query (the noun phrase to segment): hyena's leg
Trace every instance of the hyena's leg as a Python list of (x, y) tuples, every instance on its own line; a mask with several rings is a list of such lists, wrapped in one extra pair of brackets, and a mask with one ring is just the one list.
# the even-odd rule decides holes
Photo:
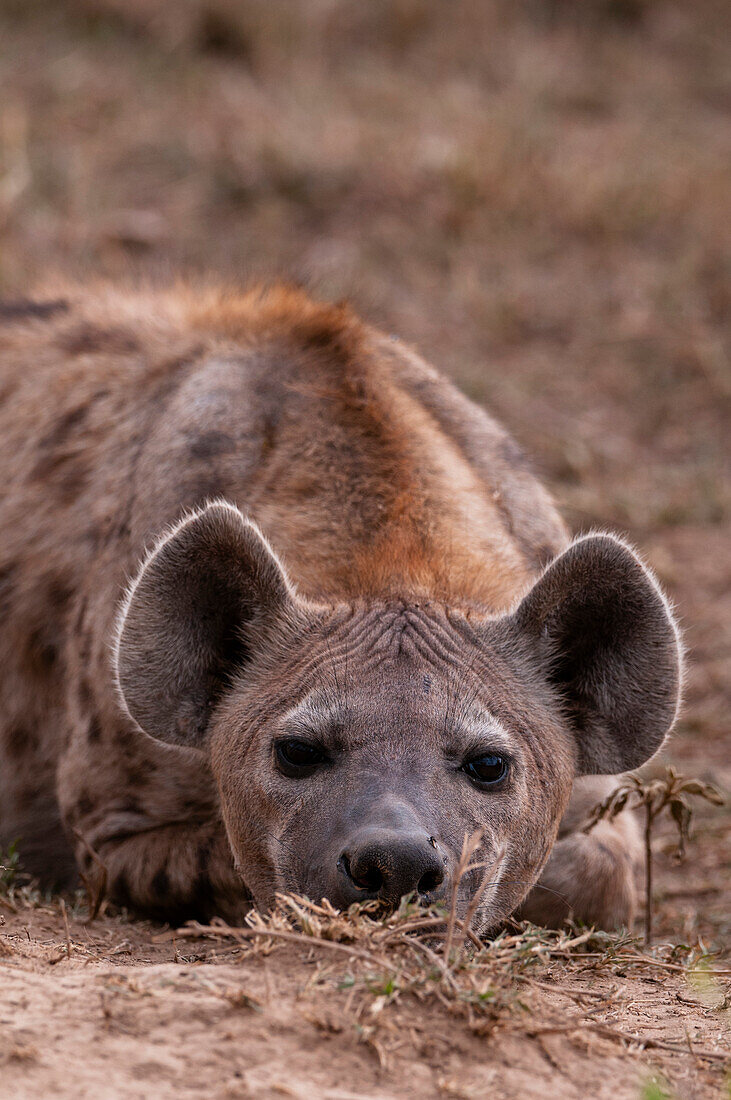
[(587, 924), (609, 930), (623, 926), (631, 928), (636, 906), (636, 870), (642, 849), (637, 824), (631, 812), (625, 811), (612, 822), (601, 821), (587, 834), (580, 831), (591, 809), (607, 795), (616, 784), (616, 778), (592, 778), (577, 781), (571, 801), (560, 827), (558, 839), (538, 882), (515, 915), (547, 927), (558, 927), (569, 917)]
[(117, 904), (127, 906), (142, 914), (176, 923), (189, 919), (208, 921), (216, 915), (239, 925), (251, 906), (240, 878), (236, 875), (229, 846), (222, 826), (211, 825), (171, 824), (166, 826), (151, 826), (148, 832), (116, 837), (96, 845), (94, 858), (90, 854), (86, 837), (79, 843), (78, 857), (92, 877), (100, 871), (99, 859), (104, 868), (107, 896)]
[(75, 729), (58, 770), (58, 795), (65, 826), (74, 844), (78, 866), (95, 890), (104, 886), (109, 899), (145, 914), (172, 921), (220, 915), (228, 920), (240, 920), (251, 905), (235, 865), (220, 817), (214, 783), (202, 756), (164, 746), (132, 728), (126, 717), (112, 713), (103, 718), (93, 711)]

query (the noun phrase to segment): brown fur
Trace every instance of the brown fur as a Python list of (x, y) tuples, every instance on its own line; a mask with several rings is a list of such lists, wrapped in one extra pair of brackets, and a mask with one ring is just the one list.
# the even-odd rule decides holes
[[(233, 294), (184, 288), (135, 294), (104, 288), (91, 292), (68, 290), (54, 300), (0, 305), (0, 468), (3, 481), (0, 526), (0, 840), (20, 837), (24, 860), (48, 879), (69, 881), (75, 862), (88, 876), (95, 869), (90, 849), (103, 861), (115, 899), (163, 915), (240, 911), (249, 891), (259, 900), (271, 892), (258, 884), (266, 862), (262, 848), (238, 849), (230, 830), (239, 789), (228, 791), (220, 738), (213, 738), (213, 771), (196, 750), (151, 739), (119, 708), (108, 657), (121, 595), (145, 551), (164, 528), (211, 499), (225, 498), (253, 517), (275, 548), (308, 607), (334, 607), (335, 625), (317, 627), (336, 650), (345, 611), (355, 623), (360, 608), (424, 607), (432, 632), (442, 620), (459, 665), (456, 637), (472, 622), (507, 612), (570, 541), (552, 503), (503, 429), (459, 394), (411, 350), (364, 325), (346, 305), (322, 306), (291, 286)], [(602, 850), (584, 844), (582, 882), (575, 890), (562, 858), (563, 835), (545, 872), (568, 901), (560, 913), (531, 894), (531, 917), (557, 919), (569, 909), (603, 923), (630, 920), (634, 896), (626, 875), (635, 841), (618, 827), (609, 827)], [(548, 716), (549, 746), (564, 768), (531, 820), (529, 796), (516, 832), (534, 880), (547, 855), (570, 790), (572, 750), (566, 733)], [(537, 739), (528, 750), (539, 775), (551, 775), (552, 755)], [(281, 823), (262, 793), (259, 829)], [(530, 883), (522, 881), (504, 901), (509, 909), (520, 901)], [(306, 683), (308, 666), (299, 662), (288, 685)], [(272, 698), (276, 689), (260, 668), (261, 691)], [(378, 629), (385, 640), (394, 633), (379, 610)], [(236, 718), (257, 725), (251, 702)], [(397, 614), (398, 637), (417, 637)], [(246, 884), (235, 869), (221, 814)], [(518, 690), (502, 671), (505, 697)], [(63, 821), (68, 846), (59, 843), (58, 821)], [(585, 882), (602, 879), (587, 897)]]

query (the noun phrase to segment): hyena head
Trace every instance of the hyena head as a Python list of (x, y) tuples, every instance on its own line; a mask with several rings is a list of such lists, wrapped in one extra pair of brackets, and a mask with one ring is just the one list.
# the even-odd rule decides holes
[(339, 908), (371, 898), (393, 908), (406, 893), (434, 900), (450, 893), (465, 836), (480, 836), (471, 871), (458, 884), (459, 905), (464, 907), (484, 885), (475, 925), (486, 930), (512, 912), (535, 881), (548, 855), (576, 775), (620, 772), (641, 765), (660, 747), (675, 716), (679, 687), (679, 646), (671, 615), (657, 585), (628, 546), (605, 534), (579, 539), (559, 556), (510, 614), (491, 618), (426, 602), (387, 601), (323, 607), (298, 597), (276, 557), (255, 526), (230, 505), (218, 502), (180, 523), (146, 559), (121, 611), (115, 668), (123, 701), (131, 717), (152, 737), (206, 753), (219, 787), (222, 812), (237, 865), (258, 906), (271, 906), (278, 891), (326, 897)]

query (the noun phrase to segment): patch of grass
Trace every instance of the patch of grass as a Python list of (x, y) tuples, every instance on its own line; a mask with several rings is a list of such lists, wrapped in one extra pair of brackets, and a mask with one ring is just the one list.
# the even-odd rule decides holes
[(663, 1077), (657, 1076), (653, 1076), (644, 1083), (641, 1089), (640, 1096), (640, 1100), (673, 1100), (673, 1094)]
[[(57, 904), (57, 900), (51, 891), (40, 890), (37, 880), (22, 869), (22, 861), (21, 842), (17, 839), (10, 843), (5, 851), (0, 850), (0, 907), (15, 912), (25, 909)], [(78, 891), (68, 901), (70, 911), (76, 916), (80, 911), (80, 907), (85, 900), (82, 892)]]
[(15, 881), (19, 873), (20, 855), (18, 848), (18, 841), (14, 840), (8, 847), (6, 852), (0, 852), (0, 893), (7, 894)]
[(19, 908), (34, 907), (39, 903), (40, 893), (31, 877), (21, 870), (21, 856), (18, 840), (13, 840), (5, 851), (0, 851), (0, 908), (6, 908), (13, 912), (17, 912)]

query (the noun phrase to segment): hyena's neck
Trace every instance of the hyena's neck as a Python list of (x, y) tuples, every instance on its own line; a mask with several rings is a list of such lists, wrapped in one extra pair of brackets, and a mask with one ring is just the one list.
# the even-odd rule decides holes
[[(318, 597), (346, 599), (392, 597), (435, 600), (457, 607), (479, 606), (496, 611), (508, 608), (536, 575), (536, 566), (511, 531), (499, 490), (489, 491), (456, 445), (421, 404), (389, 378), (381, 377), (361, 431), (362, 447), (355, 432), (345, 473), (340, 478), (318, 481), (316, 471), (326, 465), (333, 440), (326, 430), (308, 446), (307, 461), (312, 471), (305, 505), (295, 513), (282, 507), (278, 493), (260, 501), (255, 514), (305, 593)], [(331, 538), (329, 517), (337, 519), (337, 536)], [(300, 463), (297, 477), (307, 480)]]

